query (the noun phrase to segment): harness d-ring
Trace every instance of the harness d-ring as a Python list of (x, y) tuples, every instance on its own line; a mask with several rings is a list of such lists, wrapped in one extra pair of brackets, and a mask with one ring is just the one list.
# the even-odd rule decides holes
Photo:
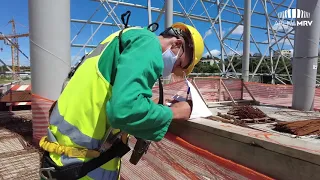
[(151, 31), (152, 32), (154, 32), (158, 29), (159, 25), (158, 23), (150, 23), (152, 24), (148, 25), (147, 29)]

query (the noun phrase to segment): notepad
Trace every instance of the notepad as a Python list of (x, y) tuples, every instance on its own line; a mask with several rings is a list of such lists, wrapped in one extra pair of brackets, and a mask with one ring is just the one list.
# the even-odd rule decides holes
[[(190, 118), (191, 119), (199, 118), (204, 117), (212, 116), (212, 113), (206, 105), (204, 101), (202, 99), (200, 95), (194, 86), (186, 79), (185, 81), (187, 85), (190, 89), (190, 99), (191, 99), (193, 103), (192, 112)], [(172, 98), (177, 101), (186, 101), (186, 97), (176, 95), (172, 97)], [(167, 105), (171, 106), (171, 103), (167, 103)], [(187, 89), (186, 90), (187, 92)]]

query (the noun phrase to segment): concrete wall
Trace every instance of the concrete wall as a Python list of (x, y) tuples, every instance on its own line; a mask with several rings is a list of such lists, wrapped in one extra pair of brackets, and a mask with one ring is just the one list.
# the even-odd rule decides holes
[(270, 134), (254, 130), (204, 119), (199, 119), (181, 123), (173, 122), (169, 130), (172, 133), (181, 137), (190, 143), (207, 150), (215, 154), (245, 166), (276, 179), (300, 180), (304, 179), (313, 180), (320, 179), (320, 145), (310, 144), (310, 143), (284, 136)]

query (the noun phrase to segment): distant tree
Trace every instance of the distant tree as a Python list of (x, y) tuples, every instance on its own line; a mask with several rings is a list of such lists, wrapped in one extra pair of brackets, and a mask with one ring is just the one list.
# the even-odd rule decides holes
[(215, 65), (211, 65), (208, 63), (198, 63), (195, 67), (193, 71), (193, 73), (218, 73), (219, 71), (218, 67)]

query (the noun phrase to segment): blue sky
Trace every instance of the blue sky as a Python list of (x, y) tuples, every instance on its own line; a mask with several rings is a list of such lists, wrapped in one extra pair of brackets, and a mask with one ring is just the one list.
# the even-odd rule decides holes
[[(13, 17), (17, 23), (17, 33), (24, 33), (28, 32), (28, 0), (2, 0), (0, 8), (0, 32), (7, 34), (11, 34), (11, 24), (7, 24)], [(99, 3), (88, 0), (71, 0), (71, 19), (79, 19), (84, 20), (88, 19), (99, 5)], [(214, 31), (208, 31), (211, 24), (201, 21), (194, 20), (192, 21), (203, 37), (207, 33), (205, 40), (205, 43), (214, 55), (218, 55), (220, 50), (220, 44)], [(115, 12), (120, 19), (120, 14), (129, 10), (131, 10), (130, 25), (141, 26), (147, 26), (148, 20), (147, 10), (124, 6), (119, 5), (115, 10)], [(94, 46), (113, 32), (119, 30), (117, 27), (102, 26), (93, 38), (88, 44), (93, 44)], [(95, 30), (97, 29), (98, 25), (87, 25), (74, 41), (75, 44), (84, 44)], [(0, 46), (3, 50), (0, 53), (0, 58), (4, 60), (6, 63), (11, 64), (11, 51), (9, 46), (5, 45), (3, 41), (0, 41)], [(258, 29), (250, 28), (255, 41), (266, 41), (267, 39), (266, 31)], [(264, 16), (254, 14), (252, 17), (252, 25), (263, 27), (265, 27), (266, 21)], [(19, 38), (20, 49), (29, 56), (29, 38)], [(222, 19), (230, 21), (238, 22), (240, 17), (225, 10), (222, 14)], [(102, 21), (107, 14), (107, 11), (102, 7), (92, 19), (94, 21)], [(217, 6), (204, 2), (212, 19), (217, 16)], [(199, 0), (192, 12), (194, 14), (206, 16), (206, 14)], [(71, 40), (83, 25), (80, 23), (71, 23)], [(181, 4), (186, 9), (187, 13), (194, 2), (193, 0), (180, 0)], [(239, 39), (243, 30), (240, 26), (229, 36), (230, 38)], [(233, 24), (222, 22), (224, 34), (228, 33), (234, 26)], [(163, 0), (152, 0), (152, 7), (162, 8), (163, 4)], [(184, 22), (191, 25), (189, 19), (174, 16), (173, 22)], [(125, 2), (140, 4), (146, 6), (147, 4), (147, 0), (126, 0)], [(71, 55), (73, 57), (78, 54), (82, 56), (85, 51), (79, 52), (80, 48), (72, 48)], [(174, 11), (183, 11), (177, 0), (174, 0)], [(29, 60), (28, 60), (20, 54), (20, 63), (23, 65), (29, 65)], [(163, 15), (159, 23), (159, 30), (155, 33), (158, 34), (164, 27), (164, 17)], [(225, 43), (234, 49), (237, 43), (236, 41), (226, 40)], [(263, 12), (263, 7), (260, 0), (259, 0), (255, 9), (256, 11)], [(238, 7), (243, 7), (244, 5), (242, 0), (233, 0)], [(152, 16), (153, 22), (158, 17), (159, 13), (153, 12)], [(258, 52), (253, 42), (251, 45), (251, 52)], [(285, 42), (284, 49), (292, 49), (288, 42)], [(240, 54), (242, 51), (242, 43), (241, 43), (237, 50)], [(267, 46), (264, 45), (260, 45), (263, 54)], [(114, 21), (109, 17), (106, 22), (114, 23)], [(275, 12), (279, 12), (285, 10), (284, 8), (280, 8)], [(268, 7), (270, 13), (273, 10), (270, 4)], [(291, 1), (287, 1), (284, 5), (289, 5)], [(230, 49), (226, 48), (227, 53), (231, 53)], [(252, 8), (256, 1), (252, 0)], [(228, 9), (236, 12), (238, 10), (227, 8)], [(275, 0), (272, 2), (280, 2), (280, 0)], [(218, 31), (218, 25), (215, 25), (215, 26)], [(292, 6), (295, 7), (295, 1)], [(274, 21), (272, 21), (272, 25), (274, 25)], [(204, 53), (208, 53), (206, 49)], [(88, 51), (91, 49), (85, 49)]]

